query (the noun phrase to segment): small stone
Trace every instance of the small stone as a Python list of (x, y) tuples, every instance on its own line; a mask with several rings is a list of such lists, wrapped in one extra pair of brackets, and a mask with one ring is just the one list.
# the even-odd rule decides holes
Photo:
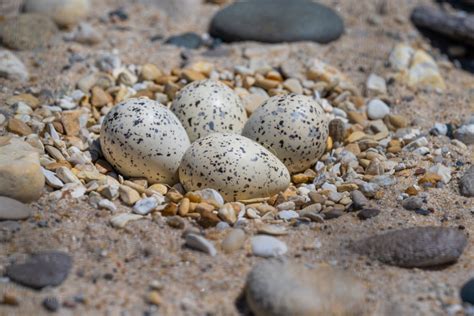
[(461, 195), (468, 197), (474, 197), (474, 166), (472, 166), (468, 169), (467, 169), (463, 176), (461, 178), (459, 184), (460, 191)]
[(414, 49), (407, 45), (403, 43), (398, 43), (394, 48), (390, 54), (389, 58), (389, 62), (392, 68), (393, 68), (398, 71), (405, 70), (410, 66), (410, 62), (414, 53)]
[(152, 64), (144, 64), (142, 67), (140, 75), (143, 80), (148, 81), (153, 81), (163, 75), (161, 71), (156, 65)]
[(296, 207), (295, 203), (292, 201), (286, 201), (288, 202), (279, 203), (281, 204), (277, 205), (277, 209), (280, 211), (289, 210), (294, 210)]
[(56, 170), (56, 176), (65, 183), (80, 183), (79, 179), (75, 176), (75, 175), (69, 168), (62, 166), (57, 169)]
[(6, 197), (0, 196), (0, 220), (20, 220), (28, 218), (33, 213), (33, 209), (26, 205), (16, 200)]
[(224, 199), (221, 194), (217, 191), (213, 189), (208, 188), (198, 191), (194, 192), (197, 193), (200, 197), (201, 195), (202, 200), (211, 200), (216, 202), (220, 205), (221, 205), (225, 204)]
[(352, 244), (351, 248), (356, 252), (391, 265), (409, 268), (424, 268), (442, 265), (455, 262), (459, 258), (467, 244), (467, 237), (462, 232), (455, 228), (437, 227), (415, 227), (392, 231), (367, 238), (356, 242)]
[(474, 144), (474, 124), (470, 124), (468, 125), (464, 125), (457, 129), (454, 133), (454, 137), (458, 140), (467, 145), (471, 145)]
[(288, 221), (292, 219), (299, 218), (299, 214), (295, 211), (291, 210), (286, 210), (278, 212), (278, 217), (281, 219)]
[(249, 117), (261, 104), (263, 104), (268, 98), (268, 96), (266, 96), (259, 94), (252, 93), (252, 94), (247, 95), (242, 97), (242, 100), (246, 111)]
[(64, 183), (57, 177), (56, 177), (55, 173), (43, 168), (42, 167), (42, 171), (45, 178), (47, 184), (53, 188), (58, 189), (62, 188), (64, 185)]
[(141, 199), (140, 194), (135, 190), (125, 185), (120, 185), (119, 190), (120, 198), (122, 202), (129, 206), (131, 206), (135, 204), (135, 203)]
[(468, 303), (472, 305), (474, 305), (474, 278), (472, 278), (462, 286), (460, 293), (461, 300), (466, 303)]
[(24, 4), (24, 10), (27, 12), (34, 12), (50, 16), (60, 27), (70, 27), (78, 23), (82, 20), (87, 17), (91, 8), (91, 0), (55, 0), (51, 1), (37, 0), (26, 0)]
[(90, 24), (86, 22), (81, 22), (76, 28), (72, 36), (73, 40), (76, 42), (87, 45), (93, 45), (97, 44), (101, 42), (102, 38), (101, 34)]
[(43, 191), (45, 180), (40, 164), (38, 152), (32, 146), (25, 142), (16, 140), (6, 145), (0, 146), (0, 195), (10, 197), (23, 202), (30, 202), (38, 199)]
[(0, 301), (2, 305), (18, 306), (20, 303), (20, 301), (17, 296), (12, 292), (5, 291), (3, 294), (3, 296), (2, 301)]
[(337, 218), (343, 215), (344, 213), (344, 211), (339, 209), (332, 209), (330, 210), (322, 213), (322, 216), (323, 214), (325, 220), (328, 220)]
[(345, 127), (344, 122), (340, 119), (334, 119), (330, 121), (329, 126), (329, 136), (336, 142), (343, 142), (345, 135)]
[(383, 119), (384, 117), (390, 113), (390, 109), (387, 104), (382, 101), (379, 99), (373, 99), (368, 103), (367, 108), (367, 114), (370, 119), (373, 120)]
[(112, 217), (110, 221), (112, 225), (113, 226), (117, 228), (121, 228), (125, 227), (128, 222), (138, 220), (143, 218), (144, 217), (142, 215), (134, 214), (123, 213), (125, 214), (120, 214), (113, 217)]
[(325, 197), (321, 194), (317, 192), (313, 191), (308, 194), (312, 202), (315, 203), (324, 204), (326, 200), (326, 197)]
[(423, 87), (442, 90), (446, 88), (445, 83), (440, 73), (437, 65), (433, 58), (428, 54), (421, 50), (416, 50), (414, 55), (412, 59), (411, 65), (407, 77), (407, 84), (412, 87)]
[(294, 78), (289, 78), (283, 82), (283, 87), (289, 91), (293, 93), (299, 94), (303, 94), (303, 88), (298, 80)]
[(91, 103), (93, 106), (100, 107), (108, 105), (113, 103), (113, 99), (111, 95), (104, 91), (101, 87), (95, 85), (92, 89), (92, 94)]
[(284, 227), (280, 226), (264, 224), (258, 228), (258, 233), (261, 234), (271, 235), (276, 236), (286, 235), (289, 233), (288, 232)]
[(219, 218), (220, 218), (224, 221), (230, 224), (234, 224), (237, 220), (236, 212), (235, 211), (232, 205), (233, 204), (227, 203), (225, 205), (219, 208), (218, 213)]
[(368, 209), (363, 209), (357, 214), (358, 218), (362, 220), (366, 220), (376, 216), (380, 214), (380, 210), (379, 209), (367, 208)]
[(202, 227), (207, 228), (216, 226), (220, 221), (220, 218), (213, 212), (209, 210), (204, 210), (200, 212), (201, 216), (198, 221), (198, 222)]
[(177, 216), (169, 216), (171, 217), (167, 217), (166, 222), (170, 227), (177, 229), (184, 229), (185, 225), (185, 223), (183, 219), (181, 217)]
[(27, 124), (20, 120), (15, 118), (10, 118), (8, 122), (8, 130), (11, 132), (21, 136), (25, 136), (29, 135), (33, 133), (33, 131)]
[(57, 31), (57, 27), (51, 19), (46, 16), (38, 14), (22, 14), (6, 20), (0, 24), (0, 37), (3, 44), (11, 49), (22, 50), (30, 50), (46, 46)]
[(29, 74), (27, 69), (20, 59), (8, 50), (0, 49), (0, 77), (2, 77), (11, 80), (16, 80), (22, 82), (26, 82), (29, 78)]
[(162, 299), (159, 293), (158, 292), (153, 290), (154, 291), (151, 291), (147, 294), (146, 299), (147, 303), (157, 306), (161, 305), (162, 303)]
[(101, 199), (98, 203), (98, 205), (100, 208), (107, 209), (112, 212), (114, 212), (118, 209), (117, 208), (113, 202), (107, 199)]
[(336, 270), (328, 266), (318, 265), (306, 265), (293, 262), (274, 260), (267, 260), (259, 263), (253, 267), (247, 278), (245, 289), (246, 302), (255, 316), (271, 315), (369, 315), (366, 301), (367, 289), (364, 283), (346, 272)]
[(213, 244), (202, 236), (194, 234), (187, 234), (186, 236), (186, 240), (185, 245), (190, 248), (193, 249), (201, 251), (210, 255), (211, 256), (216, 256), (217, 252)]
[(358, 210), (363, 208), (367, 206), (369, 202), (368, 200), (361, 191), (357, 190), (355, 190), (351, 192), (352, 206), (354, 210)]
[(161, 214), (164, 216), (174, 216), (178, 214), (178, 206), (176, 203), (170, 202), (169, 202), (162, 211)]
[(385, 79), (377, 75), (372, 73), (368, 78), (366, 83), (366, 87), (368, 95), (372, 94), (377, 95), (383, 94), (387, 94), (387, 89)]
[(187, 32), (189, 33), (184, 33), (180, 35), (177, 35), (169, 37), (165, 42), (167, 44), (185, 48), (190, 49), (196, 49), (200, 47), (203, 43), (201, 36), (197, 34), (192, 32)]
[(168, 191), (168, 187), (167, 189), (166, 185), (160, 184), (153, 184), (147, 189), (154, 191), (155, 191), (161, 194), (162, 195), (166, 195)]
[(246, 237), (245, 232), (241, 229), (234, 229), (230, 231), (222, 242), (221, 246), (224, 251), (224, 252), (229, 253), (237, 250), (242, 248)]
[(422, 208), (423, 204), (423, 200), (421, 198), (413, 196), (407, 198), (402, 201), (402, 205), (405, 209), (410, 210), (416, 210)]
[(148, 197), (150, 198), (145, 198), (140, 200), (136, 202), (133, 208), (134, 213), (142, 215), (146, 215), (156, 208), (158, 204), (157, 200), (153, 197)]
[(64, 111), (62, 112), (61, 121), (65, 131), (68, 136), (77, 136), (81, 128), (81, 124), (80, 122), (83, 112), (79, 110), (75, 111)]
[(52, 251), (48, 252), (44, 252), (32, 255), (23, 263), (9, 265), (6, 269), (6, 275), (12, 280), (22, 285), (35, 289), (40, 289), (47, 286), (58, 286), (66, 279), (72, 266), (72, 258), (67, 253), (56, 251)]
[(275, 257), (283, 255), (287, 252), (288, 249), (285, 243), (273, 237), (264, 235), (258, 235), (251, 238), (251, 243), (252, 253), (257, 256), (264, 257)]
[(55, 312), (58, 311), (59, 307), (59, 303), (56, 297), (52, 296), (48, 296), (50, 297), (46, 297), (43, 301), (42, 304), (45, 309), (51, 312)]
[(434, 166), (428, 169), (430, 170), (427, 170), (431, 173), (437, 174), (441, 179), (442, 182), (446, 184), (451, 180), (451, 169), (439, 163)]

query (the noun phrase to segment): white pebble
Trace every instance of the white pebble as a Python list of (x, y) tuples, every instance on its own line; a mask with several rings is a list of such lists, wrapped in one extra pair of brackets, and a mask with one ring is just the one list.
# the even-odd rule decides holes
[(382, 119), (387, 115), (390, 113), (390, 109), (387, 104), (382, 101), (379, 99), (372, 99), (368, 104), (367, 109), (367, 113), (368, 117), (372, 120)]
[(217, 252), (213, 244), (202, 236), (194, 234), (190, 234), (186, 235), (186, 240), (185, 245), (188, 247), (192, 249), (198, 250), (208, 254), (211, 256), (216, 256)]
[(98, 202), (98, 206), (101, 208), (107, 209), (111, 211), (111, 212), (115, 212), (117, 209), (117, 208), (113, 202), (107, 199), (103, 199)]
[(287, 245), (283, 242), (273, 237), (264, 235), (258, 235), (251, 238), (252, 253), (257, 256), (264, 257), (275, 257), (280, 256), (284, 254), (288, 251)]
[(146, 215), (156, 208), (158, 204), (156, 199), (153, 197), (148, 197), (150, 198), (145, 198), (138, 201), (136, 203), (133, 208), (134, 213), (136, 213), (142, 215)]

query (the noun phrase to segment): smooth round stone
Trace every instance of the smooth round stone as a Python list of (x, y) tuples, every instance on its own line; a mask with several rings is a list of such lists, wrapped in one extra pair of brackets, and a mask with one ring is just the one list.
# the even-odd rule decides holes
[(380, 214), (380, 209), (368, 208), (366, 209), (362, 209), (357, 215), (360, 220), (366, 220), (375, 217)]
[(12, 280), (18, 283), (31, 288), (38, 289), (48, 286), (56, 286), (62, 283), (67, 277), (72, 266), (72, 258), (64, 252), (52, 251), (50, 252), (44, 252), (31, 256), (26, 262), (18, 264), (12, 264), (6, 268), (6, 275)]
[(344, 32), (344, 25), (342, 20), (332, 9), (320, 4), (301, 0), (295, 1), (271, 0), (263, 1), (240, 1), (226, 7), (220, 11), (213, 17), (210, 27), (210, 34), (227, 42), (244, 41), (256, 41), (274, 43), (280, 42), (313, 41), (321, 43), (327, 43), (336, 39)]
[(351, 245), (352, 250), (356, 252), (367, 256), (372, 259), (381, 261), (387, 264), (410, 268), (424, 268), (443, 265), (455, 262), (459, 258), (467, 244), (467, 239), (466, 235), (457, 229), (453, 228), (439, 227), (415, 227), (392, 231), (374, 236), (358, 241)]
[(239, 249), (243, 246), (246, 236), (245, 237), (245, 232), (241, 229), (232, 229), (234, 230), (230, 231), (222, 242), (221, 246), (223, 250), (227, 253), (229, 253), (235, 251)]
[(312, 269), (300, 264), (275, 260), (269, 260), (258, 264), (252, 269), (247, 278), (245, 290), (246, 301), (252, 312), (257, 316), (274, 316), (299, 315), (303, 316), (318, 315), (365, 315), (367, 311), (365, 305), (366, 287), (361, 281), (344, 272), (333, 269), (327, 266), (317, 266)]
[(464, 302), (474, 305), (474, 278), (472, 278), (462, 286), (460, 293), (461, 299)]
[(283, 242), (273, 237), (265, 235), (258, 235), (251, 238), (252, 253), (257, 256), (264, 257), (275, 257), (280, 256), (284, 254), (288, 251), (287, 245)]
[(25, 11), (44, 14), (50, 16), (58, 25), (66, 27), (72, 26), (78, 23), (86, 17), (90, 11), (91, 5), (90, 0), (26, 0), (24, 6)]
[(46, 46), (57, 31), (57, 28), (53, 21), (48, 17), (40, 14), (24, 14), (10, 18), (0, 24), (0, 37), (3, 44), (4, 45), (12, 49), (22, 50), (26, 50), (38, 48)]
[(367, 108), (367, 114), (370, 119), (373, 120), (383, 119), (384, 117), (390, 113), (390, 109), (387, 104), (382, 101), (378, 99), (373, 99), (368, 103)]
[(28, 218), (32, 214), (33, 210), (28, 206), (16, 200), (6, 197), (0, 196), (0, 220), (20, 220)]

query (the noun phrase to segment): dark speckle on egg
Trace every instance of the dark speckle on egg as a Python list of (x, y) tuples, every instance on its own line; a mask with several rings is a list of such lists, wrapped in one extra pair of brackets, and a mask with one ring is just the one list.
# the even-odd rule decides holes
[(291, 173), (303, 171), (309, 168), (321, 157), (325, 150), (328, 133), (328, 119), (321, 106), (314, 100), (310, 97), (296, 94), (289, 94), (287, 95), (278, 95), (269, 99), (264, 103), (254, 112), (245, 125), (242, 135), (256, 141), (268, 149), (278, 157), (288, 168)]

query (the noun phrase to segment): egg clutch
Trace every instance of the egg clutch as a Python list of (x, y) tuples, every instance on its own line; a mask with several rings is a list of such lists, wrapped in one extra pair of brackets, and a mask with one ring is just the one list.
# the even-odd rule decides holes
[(227, 201), (267, 197), (285, 190), (290, 185), (290, 173), (300, 172), (312, 167), (324, 152), (328, 135), (328, 118), (317, 101), (307, 96), (294, 94), (278, 95), (270, 98), (257, 108), (248, 119), (240, 97), (224, 84), (213, 80), (203, 80), (190, 83), (179, 92), (169, 108), (156, 101), (144, 98), (132, 98), (119, 103), (105, 116), (100, 133), (100, 141), (102, 152), (109, 163), (125, 177), (144, 177), (151, 183), (175, 184), (179, 181), (188, 192), (207, 188), (217, 189)]

